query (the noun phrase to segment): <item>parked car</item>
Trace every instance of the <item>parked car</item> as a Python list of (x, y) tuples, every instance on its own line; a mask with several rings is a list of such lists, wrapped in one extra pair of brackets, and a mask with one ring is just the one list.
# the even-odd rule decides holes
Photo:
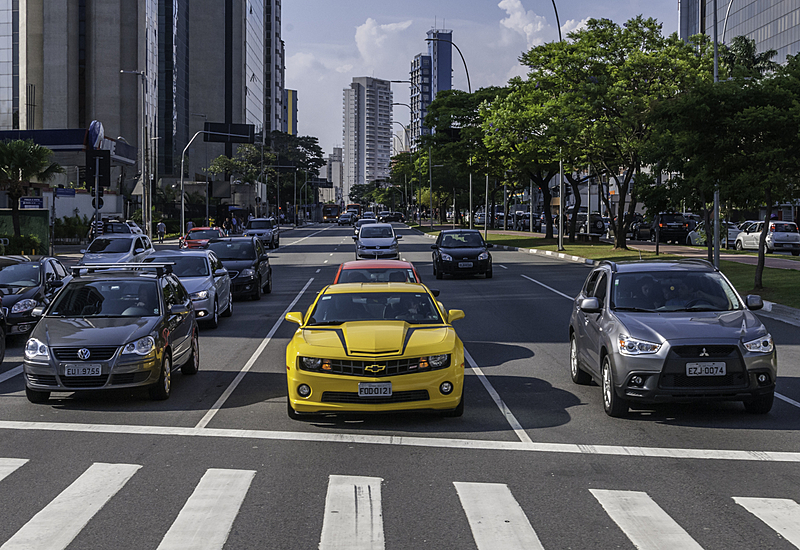
[(421, 279), (412, 263), (407, 261), (379, 259), (380, 260), (368, 260), (352, 261), (341, 264), (334, 279), (333, 284), (357, 282), (363, 283), (384, 282), (411, 282), (422, 283)]
[(405, 216), (400, 212), (381, 212), (378, 216), (379, 221), (383, 223), (397, 222), (404, 223), (405, 221)]
[(140, 234), (144, 234), (143, 230), (141, 229), (135, 221), (131, 220), (126, 220), (125, 223), (130, 228), (131, 232), (131, 233)]
[(227, 317), (231, 316), (233, 311), (233, 302), (231, 290), (231, 280), (228, 272), (212, 250), (187, 250), (178, 252), (167, 250), (158, 251), (145, 260), (145, 262), (172, 263), (173, 274), (180, 280), (192, 301), (198, 322), (202, 322), (210, 328), (217, 328), (220, 315)]
[(660, 242), (681, 244), (685, 244), (689, 231), (689, 223), (681, 213), (669, 212), (661, 212), (651, 226), (649, 237), (651, 241), (655, 241), (657, 235)]
[[(686, 244), (692, 246), (700, 245), (702, 246), (706, 245), (706, 240), (707, 234), (705, 228), (705, 223), (702, 221), (696, 224), (695, 228), (691, 230), (687, 236)], [(720, 227), (721, 238), (726, 231), (725, 228), (727, 228), (727, 246), (731, 247), (735, 245), (736, 238), (741, 231), (735, 224), (728, 222), (721, 222)]]
[(254, 236), (260, 239), (262, 243), (266, 245), (268, 249), (273, 249), (279, 247), (279, 234), (272, 219), (260, 218), (255, 218), (247, 221), (244, 232), (244, 236)]
[(288, 394), (287, 411), (291, 419), (301, 418), (303, 414), (321, 414), (351, 412), (362, 413), (420, 410), (431, 410), (447, 416), (463, 415), (464, 355), (463, 345), (452, 326), (453, 322), (464, 317), (463, 310), (444, 310), (424, 285), (412, 283), (336, 284), (322, 289), (305, 315), (298, 311), (285, 314), (286, 320), (300, 325), (286, 348), (286, 358)]
[(351, 213), (347, 212), (340, 215), (337, 222), (339, 226), (346, 225), (352, 225), (353, 223), (353, 216)]
[(72, 278), (67, 270), (58, 259), (46, 256), (0, 256), (0, 293), (5, 325), (4, 335), (28, 335), (38, 320), (32, 315), (33, 309), (42, 305), (47, 305), (60, 288)]
[(611, 416), (622, 416), (638, 404), (719, 400), (742, 401), (748, 413), (766, 414), (772, 408), (777, 372), (777, 358), (772, 338), (763, 324), (752, 312), (764, 306), (760, 296), (751, 295), (743, 299), (720, 271), (704, 260), (617, 263), (605, 261), (591, 271), (575, 301), (569, 325), (571, 378), (577, 384), (587, 384), (594, 380), (600, 385), (605, 412)]
[(601, 234), (605, 234), (605, 225), (602, 216), (598, 213), (594, 213), (588, 214), (584, 212), (579, 212), (577, 215), (576, 230), (578, 233)]
[(86, 265), (102, 263), (121, 263), (140, 262), (153, 253), (154, 249), (148, 236), (128, 233), (126, 234), (115, 234), (103, 235), (93, 240), (87, 248), (80, 251), (84, 256), (79, 260), (78, 265)]
[(262, 293), (272, 293), (272, 273), (268, 254), (258, 238), (239, 236), (209, 240), (208, 248), (215, 253), (229, 273), (232, 284), (231, 291), (234, 297), (249, 297), (254, 300), (259, 300)]
[[(399, 258), (399, 246), (398, 241), (403, 237), (396, 234), (392, 225), (379, 223), (366, 224), (362, 226), (357, 235), (352, 236), (356, 246), (355, 255), (356, 260), (363, 258), (384, 259), (395, 259)], [(368, 221), (368, 219), (363, 219), (358, 222)]]
[(198, 329), (191, 300), (180, 281), (163, 264), (118, 264), (121, 269), (105, 270), (93, 266), (84, 273), (79, 269), (73, 271), (74, 276), (55, 297), (49, 306), (38, 306), (32, 313), (40, 319), (25, 345), (23, 367), (27, 398), (34, 403), (48, 402), (51, 392), (74, 392), (147, 386), (153, 399), (166, 399), (171, 395), (173, 370), (179, 366), (184, 374), (195, 374), (199, 367)]
[[(776, 251), (789, 251), (795, 256), (800, 255), (800, 234), (796, 223), (772, 220), (769, 225), (765, 243), (765, 253), (772, 253)], [(759, 221), (749, 223), (743, 227), (741, 232), (737, 236), (735, 242), (735, 248), (738, 250), (751, 249), (758, 249), (761, 234), (765, 222)]]
[(493, 274), (492, 263), (492, 257), (488, 250), (494, 246), (484, 241), (479, 231), (475, 230), (460, 229), (441, 231), (435, 244), (432, 245), (433, 273), (436, 279), (442, 279), (444, 274), (456, 275), (461, 274), (484, 274), (486, 278), (492, 278)]
[(208, 244), (209, 240), (226, 236), (220, 228), (204, 227), (197, 227), (191, 229), (187, 234), (179, 238), (179, 248), (186, 249), (195, 249), (204, 248)]

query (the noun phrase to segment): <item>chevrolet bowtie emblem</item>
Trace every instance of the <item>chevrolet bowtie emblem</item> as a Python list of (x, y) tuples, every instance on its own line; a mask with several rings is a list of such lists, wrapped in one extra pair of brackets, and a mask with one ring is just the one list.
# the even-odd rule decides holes
[(365, 366), (365, 370), (369, 372), (376, 373), (383, 371), (385, 369), (385, 365), (377, 364), (373, 364), (375, 365), (370, 365), (366, 367)]
[(709, 353), (707, 352), (706, 348), (702, 348), (702, 350), (699, 355), (701, 357), (709, 357)]

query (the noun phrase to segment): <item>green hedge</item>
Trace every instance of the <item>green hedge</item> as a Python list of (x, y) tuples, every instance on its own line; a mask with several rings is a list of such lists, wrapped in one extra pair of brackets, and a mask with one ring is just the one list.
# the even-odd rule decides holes
[[(42, 244), (40, 239), (35, 235), (25, 235), (18, 237), (11, 235), (0, 235), (0, 239), (4, 239), (0, 243), (0, 254), (5, 255), (10, 255), (25, 254), (29, 255), (38, 254), (47, 254), (47, 250), (42, 250)], [(4, 245), (5, 239), (8, 239), (8, 246)]]

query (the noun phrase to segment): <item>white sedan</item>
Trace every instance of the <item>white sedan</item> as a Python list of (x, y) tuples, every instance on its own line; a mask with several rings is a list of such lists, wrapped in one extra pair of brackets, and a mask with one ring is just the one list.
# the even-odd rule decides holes
[[(706, 234), (704, 222), (699, 222), (697, 225), (687, 236), (686, 244), (692, 246), (698, 245), (702, 246), (706, 245)], [(722, 222), (720, 225), (722, 234), (726, 225), (727, 225), (727, 242), (729, 247), (732, 247), (736, 241), (736, 237), (741, 231), (735, 224), (728, 222)]]

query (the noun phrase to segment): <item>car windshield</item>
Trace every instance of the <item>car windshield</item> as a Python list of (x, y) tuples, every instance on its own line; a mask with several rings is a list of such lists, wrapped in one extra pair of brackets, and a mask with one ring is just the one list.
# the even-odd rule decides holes
[(106, 223), (103, 227), (103, 233), (122, 233), (131, 234), (131, 228), (127, 224), (123, 223)]
[(173, 272), (178, 278), (201, 277), (205, 277), (209, 275), (208, 263), (205, 257), (199, 256), (176, 255), (174, 256), (160, 256), (147, 258), (144, 262), (157, 262), (174, 263), (173, 268)]
[(56, 297), (47, 314), (48, 317), (143, 317), (160, 315), (160, 306), (158, 296), (159, 289), (156, 281), (77, 281), (73, 280)]
[(209, 248), (215, 252), (219, 259), (223, 261), (228, 260), (251, 260), (255, 259), (255, 249), (252, 242), (248, 240), (239, 242), (233, 241), (225, 241), (213, 242), (209, 244)]
[(773, 223), (772, 228), (774, 232), (778, 232), (797, 233), (799, 228), (793, 223)]
[(394, 268), (392, 269), (343, 269), (338, 279), (338, 283), (359, 283), (388, 282), (417, 282), (413, 270), (409, 269)]
[(0, 267), (0, 285), (11, 286), (31, 287), (39, 285), (41, 276), (40, 271), (40, 267), (38, 263), (20, 263), (18, 264), (12, 264)]
[(360, 233), (360, 238), (378, 238), (389, 239), (393, 238), (393, 230), (389, 227), (365, 226)]
[(485, 246), (482, 237), (477, 233), (458, 233), (456, 234), (447, 234), (443, 236), (442, 245), (443, 248), (479, 248)]
[(193, 240), (197, 240), (217, 238), (220, 236), (220, 232), (216, 230), (210, 229), (205, 229), (203, 230), (193, 230), (189, 232), (188, 239)]
[(248, 229), (254, 229), (258, 230), (265, 229), (273, 229), (273, 222), (269, 220), (251, 220), (248, 224)]
[(618, 274), (615, 278), (612, 298), (614, 309), (619, 310), (658, 312), (671, 311), (728, 311), (741, 309), (742, 305), (734, 290), (720, 274), (715, 272), (665, 271), (663, 272), (631, 273)]
[(372, 219), (368, 218), (364, 218), (366, 219), (362, 219), (357, 222), (356, 222), (358, 227), (360, 227), (364, 225), (372, 224), (373, 223), (377, 223), (377, 220)]
[(424, 293), (403, 292), (405, 293), (355, 293), (323, 295), (317, 303), (309, 319), (308, 325), (335, 325), (351, 321), (400, 320), (413, 324), (430, 324), (442, 322), (438, 312), (428, 294)]
[(130, 251), (132, 240), (122, 238), (114, 239), (99, 238), (92, 241), (87, 250), (91, 253), (125, 253)]

